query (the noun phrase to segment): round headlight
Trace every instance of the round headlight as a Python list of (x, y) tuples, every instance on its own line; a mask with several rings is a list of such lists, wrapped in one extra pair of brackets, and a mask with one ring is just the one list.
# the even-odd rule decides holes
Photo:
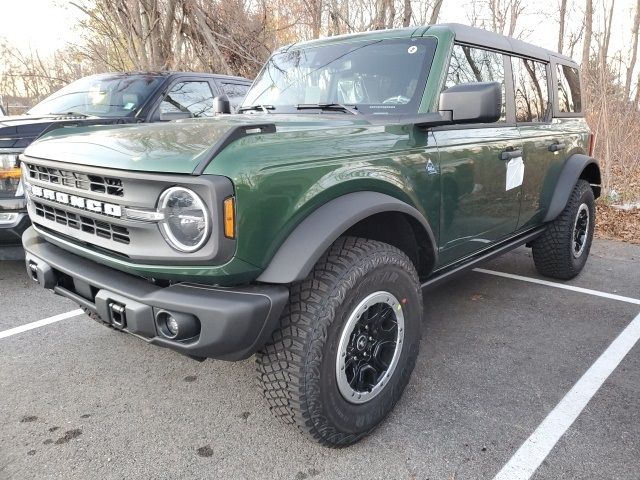
[(164, 218), (160, 224), (164, 236), (171, 247), (182, 252), (193, 252), (202, 247), (209, 237), (211, 226), (211, 220), (205, 205), (199, 196), (191, 190), (181, 187), (171, 187), (163, 192), (159, 201), (159, 210), (164, 213)]

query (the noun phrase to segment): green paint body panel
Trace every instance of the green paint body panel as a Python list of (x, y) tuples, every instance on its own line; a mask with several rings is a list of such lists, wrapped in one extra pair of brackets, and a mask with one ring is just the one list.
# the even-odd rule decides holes
[[(60, 244), (78, 254), (129, 273), (173, 280), (186, 280), (231, 286), (252, 281), (262, 272), (285, 239), (309, 214), (336, 197), (359, 191), (381, 192), (408, 203), (422, 214), (433, 230), (439, 255), (435, 270), (541, 223), (564, 161), (570, 154), (586, 152), (589, 133), (583, 118), (565, 118), (544, 125), (520, 126), (510, 123), (490, 128), (437, 128), (427, 131), (409, 123), (374, 123), (360, 116), (326, 112), (322, 114), (287, 115), (277, 114), (230, 115), (160, 124), (90, 127), (52, 132), (29, 147), (28, 156), (114, 169), (192, 175), (199, 163), (210, 161), (203, 174), (227, 176), (234, 183), (236, 202), (237, 245), (234, 257), (224, 265), (142, 265), (86, 248)], [(360, 34), (308, 42), (295, 48), (331, 43), (430, 35), (437, 39), (437, 46), (418, 112), (436, 112), (454, 41), (453, 31), (444, 25)], [(522, 187), (505, 190), (506, 162), (500, 159), (500, 152), (510, 147), (522, 147), (526, 173)], [(277, 133), (251, 134), (231, 143), (213, 157), (212, 148), (232, 126), (273, 122)], [(565, 150), (554, 154), (546, 149), (549, 143), (562, 140), (568, 145)]]

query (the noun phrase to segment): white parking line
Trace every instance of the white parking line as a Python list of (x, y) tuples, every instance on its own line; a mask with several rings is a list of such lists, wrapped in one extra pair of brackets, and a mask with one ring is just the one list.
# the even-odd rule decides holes
[(528, 282), (577, 292), (624, 302), (640, 305), (640, 299), (633, 298), (609, 293), (560, 283), (529, 277), (479, 268), (475, 268), (473, 271), (501, 277), (524, 281)]
[(77, 309), (72, 311), (53, 316), (48, 318), (33, 322), (13, 328), (0, 332), (0, 339), (8, 337), (27, 331), (37, 328), (63, 320), (80, 315), (84, 313), (82, 309)]
[(639, 313), (594, 363), (544, 420), (495, 477), (494, 480), (525, 480), (530, 478), (602, 385), (640, 338), (640, 315)]

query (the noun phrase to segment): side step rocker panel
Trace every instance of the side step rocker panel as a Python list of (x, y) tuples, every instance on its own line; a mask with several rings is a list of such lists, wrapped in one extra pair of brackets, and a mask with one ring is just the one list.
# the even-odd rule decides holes
[(546, 227), (540, 227), (525, 233), (515, 238), (488, 250), (481, 251), (471, 257), (435, 272), (435, 274), (427, 279), (422, 285), (422, 290), (428, 290), (437, 286), (473, 268), (479, 264), (501, 255), (520, 246), (532, 241), (542, 233)]

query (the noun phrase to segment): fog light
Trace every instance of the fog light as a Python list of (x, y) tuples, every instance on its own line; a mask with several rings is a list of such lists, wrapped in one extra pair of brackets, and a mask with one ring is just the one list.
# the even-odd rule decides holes
[(195, 316), (186, 313), (172, 312), (164, 310), (159, 310), (156, 314), (156, 323), (158, 332), (165, 338), (173, 340), (179, 340), (191, 338), (197, 336), (200, 332), (200, 324), (198, 320)]
[(177, 336), (179, 332), (179, 326), (177, 321), (174, 317), (169, 314), (166, 321), (166, 325), (167, 329), (173, 336)]
[(8, 225), (13, 224), (17, 221), (19, 214), (17, 213), (6, 213), (2, 212), (4, 213), (0, 213), (0, 225)]

